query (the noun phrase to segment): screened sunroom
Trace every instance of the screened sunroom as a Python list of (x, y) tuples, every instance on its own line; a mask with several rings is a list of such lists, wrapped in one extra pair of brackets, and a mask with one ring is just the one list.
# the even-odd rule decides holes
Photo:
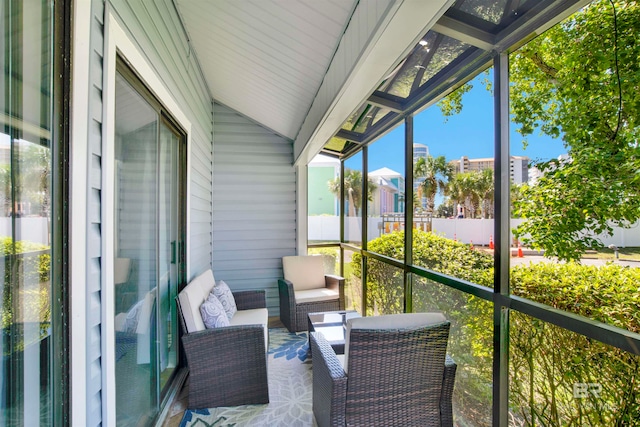
[(182, 350), (175, 298), (188, 282), (210, 269), (234, 291), (264, 290), (270, 321), (279, 322), (278, 279), (283, 278), (282, 257), (317, 253), (325, 259), (326, 272), (345, 277), (346, 308), (367, 316), (422, 312), (441, 312), (451, 323), (448, 351), (458, 364), (453, 399), (454, 425), (637, 425), (640, 414), (638, 295), (640, 263), (637, 101), (638, 65), (637, 31), (640, 14), (635, 2), (554, 0), (536, 1), (289, 0), (0, 1), (2, 64), (0, 107), (2, 265), (5, 279), (0, 302), (3, 323), (0, 425), (163, 425), (190, 375)]

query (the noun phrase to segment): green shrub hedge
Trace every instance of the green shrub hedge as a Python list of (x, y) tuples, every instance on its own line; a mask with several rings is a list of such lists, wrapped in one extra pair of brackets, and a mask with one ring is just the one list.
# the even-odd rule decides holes
[[(580, 426), (587, 425), (640, 425), (640, 361), (638, 357), (516, 312), (511, 312), (510, 333), (510, 396), (511, 420), (514, 425)], [(511, 292), (516, 295), (636, 332), (640, 331), (640, 269), (624, 267), (612, 264), (600, 267), (571, 264), (539, 263), (511, 268)], [(414, 311), (443, 311), (452, 324), (448, 350), (459, 364), (455, 394), (458, 422), (462, 425), (490, 425), (493, 336), (493, 306), (489, 302), (423, 278), (414, 277), (413, 290)], [(490, 254), (433, 234), (414, 229), (414, 264), (445, 274), (489, 287), (493, 285), (493, 258)], [(402, 312), (403, 271), (372, 259), (368, 264), (367, 300), (370, 314)], [(368, 250), (400, 260), (403, 260), (404, 232), (394, 232), (369, 242)], [(358, 289), (361, 275), (361, 255), (355, 253), (352, 259), (352, 286)]]
[[(4, 270), (2, 289), (2, 302), (0, 308), (0, 328), (7, 334), (15, 334), (12, 328), (15, 322), (34, 322), (40, 324), (41, 336), (45, 336), (50, 323), (51, 307), (49, 287), (50, 287), (50, 260), (49, 247), (44, 245), (26, 241), (13, 241), (11, 237), (0, 238), (0, 261)], [(21, 337), (13, 336), (11, 341), (15, 344), (13, 349), (4, 348), (5, 351), (21, 350), (24, 345)]]

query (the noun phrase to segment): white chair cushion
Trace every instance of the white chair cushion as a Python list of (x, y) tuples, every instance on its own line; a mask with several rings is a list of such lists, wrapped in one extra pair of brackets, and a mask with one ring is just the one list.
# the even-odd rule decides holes
[[(144, 300), (144, 298), (136, 303), (125, 313), (120, 313), (120, 315), (124, 314), (125, 318), (120, 329), (116, 326), (116, 330), (129, 333), (135, 333), (138, 325), (138, 321)], [(116, 316), (116, 320), (119, 318)]]
[(283, 259), (283, 268), (284, 278), (292, 283), (295, 291), (312, 289), (325, 287), (325, 277), (323, 260), (322, 256), (285, 256)]
[(377, 316), (363, 317), (348, 319), (346, 328), (345, 337), (344, 363), (343, 365), (345, 372), (348, 372), (348, 358), (350, 334), (352, 330), (410, 330), (447, 321), (442, 313), (406, 313), (402, 314), (397, 314)]
[(241, 310), (237, 311), (235, 315), (230, 319), (230, 325), (233, 326), (248, 325), (259, 324), (264, 326), (265, 342), (265, 351), (268, 351), (268, 308), (259, 308), (257, 309)]
[(149, 332), (151, 324), (153, 307), (155, 300), (155, 296), (156, 290), (154, 288), (145, 295), (139, 314), (135, 332), (138, 334), (145, 334)]
[(206, 330), (200, 312), (200, 307), (208, 296), (215, 284), (215, 279), (211, 270), (207, 270), (195, 278), (179, 293), (178, 298), (183, 315), (187, 332), (190, 333)]
[(121, 284), (126, 283), (129, 279), (130, 272), (131, 266), (131, 258), (114, 258), (114, 284)]
[(321, 288), (319, 289), (315, 289), (296, 291), (295, 294), (295, 300), (296, 304), (307, 303), (321, 301), (334, 300), (339, 298), (339, 292), (331, 289), (325, 288)]
[(116, 331), (122, 332), (126, 332), (125, 329), (125, 322), (128, 315), (127, 311), (116, 315), (114, 321), (114, 326)]

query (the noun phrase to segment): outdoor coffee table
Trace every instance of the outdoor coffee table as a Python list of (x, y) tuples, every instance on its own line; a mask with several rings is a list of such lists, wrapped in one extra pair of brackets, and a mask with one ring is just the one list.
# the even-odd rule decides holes
[[(325, 338), (337, 354), (344, 354), (346, 323), (348, 319), (362, 317), (356, 310), (342, 310), (338, 311), (308, 313), (308, 332), (321, 332)], [(311, 355), (311, 347), (309, 341), (309, 355)]]

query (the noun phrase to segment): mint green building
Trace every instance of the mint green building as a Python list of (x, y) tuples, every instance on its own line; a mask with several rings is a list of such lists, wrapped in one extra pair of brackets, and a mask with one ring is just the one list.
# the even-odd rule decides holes
[(338, 197), (329, 190), (329, 182), (339, 176), (340, 161), (338, 159), (319, 154), (308, 165), (308, 216), (323, 215), (338, 215)]

